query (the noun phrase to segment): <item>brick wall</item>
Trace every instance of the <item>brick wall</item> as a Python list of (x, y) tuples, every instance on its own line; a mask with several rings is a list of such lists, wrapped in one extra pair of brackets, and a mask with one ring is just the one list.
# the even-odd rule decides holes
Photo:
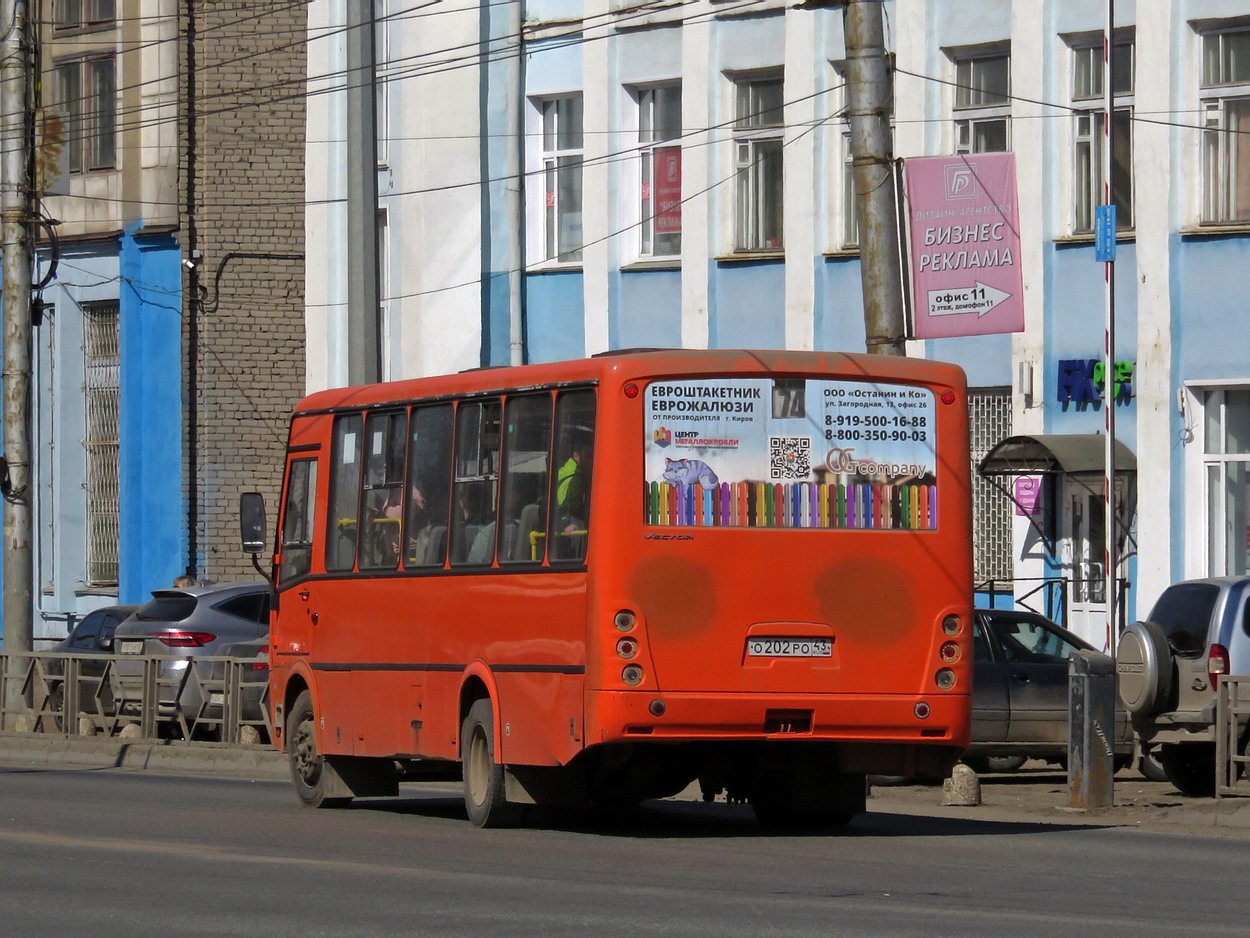
[(304, 321), (304, 103), (306, 8), (303, 2), (239, 3), (235, 0), (188, 0), (182, 7), (181, 132), (180, 196), (184, 209), (180, 234), (185, 256), (201, 252), (196, 271), (183, 271), (188, 320), (184, 333), (188, 411), (184, 477), (198, 517), (192, 534), (196, 573), (217, 583), (256, 578), (249, 559), (240, 551), (237, 513), (240, 492), (263, 492), (272, 529), (277, 508), (288, 415), (305, 388)]

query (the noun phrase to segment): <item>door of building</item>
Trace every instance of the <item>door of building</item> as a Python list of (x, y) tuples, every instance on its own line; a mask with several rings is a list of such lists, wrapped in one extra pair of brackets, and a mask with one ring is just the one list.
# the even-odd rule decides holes
[(1063, 484), (1063, 541), (1061, 551), (1065, 578), (1068, 583), (1068, 628), (1101, 650), (1106, 650), (1108, 644), (1105, 563), (1106, 529), (1106, 506), (1100, 487), (1088, 480), (1066, 477)]

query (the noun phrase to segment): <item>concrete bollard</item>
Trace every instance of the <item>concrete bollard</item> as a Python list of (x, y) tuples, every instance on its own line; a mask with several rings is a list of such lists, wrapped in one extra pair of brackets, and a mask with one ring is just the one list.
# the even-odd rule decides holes
[(92, 736), (96, 735), (96, 726), (94, 720), (87, 716), (80, 714), (77, 720), (77, 734), (80, 736)]
[(979, 779), (974, 770), (963, 763), (957, 763), (953, 769), (950, 777), (944, 780), (942, 802), (942, 806), (977, 806), (981, 804), (981, 792)]
[(1114, 805), (1114, 766), (1115, 662), (1110, 657), (1095, 652), (1082, 650), (1073, 652), (1069, 659), (1069, 739), (1068, 772), (1069, 808), (1094, 812)]
[(118, 735), (122, 739), (135, 739), (142, 738), (142, 729), (140, 725), (136, 723), (129, 723), (122, 728)]
[(36, 718), (34, 714), (28, 713), (21, 713), (16, 716), (14, 723), (14, 731), (20, 733), (31, 733), (35, 732), (36, 726)]

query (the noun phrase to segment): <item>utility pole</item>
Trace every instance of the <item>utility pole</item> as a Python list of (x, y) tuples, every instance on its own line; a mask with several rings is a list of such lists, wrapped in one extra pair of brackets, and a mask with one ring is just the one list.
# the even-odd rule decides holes
[[(4, 648), (9, 652), (31, 652), (33, 645), (30, 409), (31, 353), (32, 349), (30, 209), (31, 192), (30, 39), (26, 0), (0, 0), (0, 74), (0, 247), (3, 253), (3, 432), (5, 471), (0, 481), (4, 496), (3, 613)], [(15, 706), (14, 694), (20, 693), (20, 681), (6, 689), (6, 706)]]
[(346, 5), (347, 25), (346, 34), (347, 189), (348, 329), (348, 383), (352, 385), (381, 381), (381, 340), (378, 241), (378, 220), (375, 21), (373, 0), (348, 0)]
[(843, 8), (849, 106), (847, 112), (859, 224), (860, 262), (867, 352), (904, 356), (906, 334), (890, 117), (891, 113), (892, 85), (884, 43), (882, 0), (842, 0)]

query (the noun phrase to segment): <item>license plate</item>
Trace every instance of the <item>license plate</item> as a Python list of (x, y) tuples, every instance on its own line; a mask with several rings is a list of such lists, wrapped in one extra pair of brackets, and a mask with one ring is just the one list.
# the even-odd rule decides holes
[(122, 654), (141, 654), (143, 649), (143, 641), (122, 641), (118, 643), (119, 651)]
[(832, 638), (777, 637), (762, 637), (760, 638), (749, 638), (747, 642), (747, 655), (751, 657), (792, 657), (805, 658), (832, 657)]

